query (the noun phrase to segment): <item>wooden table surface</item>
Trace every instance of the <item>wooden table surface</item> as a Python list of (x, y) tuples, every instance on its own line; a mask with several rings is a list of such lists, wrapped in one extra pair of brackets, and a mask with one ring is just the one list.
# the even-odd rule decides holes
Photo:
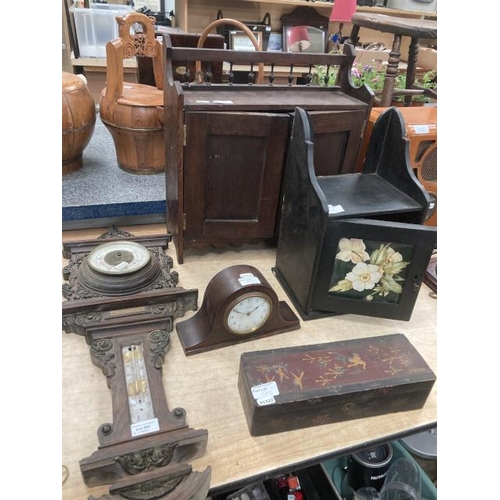
[[(260, 437), (250, 437), (237, 386), (240, 355), (245, 352), (300, 345), (307, 345), (403, 332), (437, 374), (437, 300), (430, 296), (430, 289), (423, 284), (411, 319), (407, 322), (352, 315), (342, 315), (303, 322), (298, 330), (186, 357), (175, 330), (171, 333), (171, 345), (163, 366), (163, 382), (169, 408), (182, 407), (187, 411), (187, 423), (192, 429), (208, 429), (208, 443), (205, 455), (190, 462), (194, 471), (203, 471), (208, 465), (212, 468), (211, 493), (228, 491), (231, 484), (239, 487), (248, 479), (270, 477), (277, 472), (315, 463), (334, 454), (340, 455), (371, 442), (384, 442), (437, 424), (437, 381), (423, 409), (325, 425)], [(91, 455), (98, 448), (97, 429), (101, 424), (112, 420), (111, 394), (101, 370), (92, 364), (84, 337), (62, 332), (62, 463), (70, 472), (62, 487), (62, 500), (86, 500), (91, 493), (96, 497), (108, 493), (110, 485), (90, 488), (84, 484), (79, 467), (80, 460)], [(170, 243), (166, 252), (174, 258), (174, 269), (179, 273), (179, 285), (187, 289), (196, 288), (200, 291), (197, 305), (201, 306), (204, 290), (212, 277), (226, 267), (237, 264), (247, 264), (258, 268), (276, 291), (280, 299), (293, 306), (270, 269), (275, 264), (275, 248), (264, 244), (205, 251), (190, 249), (186, 252), (184, 264), (177, 265), (174, 245)], [(108, 228), (63, 232), (63, 241), (96, 238)], [(122, 227), (136, 236), (165, 233), (165, 225)], [(189, 311), (178, 322), (193, 316), (195, 312)]]

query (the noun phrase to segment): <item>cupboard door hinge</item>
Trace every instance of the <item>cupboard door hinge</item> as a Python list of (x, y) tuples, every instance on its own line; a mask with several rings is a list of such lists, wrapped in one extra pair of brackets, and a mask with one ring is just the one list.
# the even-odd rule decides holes
[(185, 232), (187, 224), (186, 220), (187, 221), (186, 215), (184, 212), (183, 217), (183, 229)]
[(184, 148), (186, 146), (187, 130), (187, 126), (185, 123), (183, 126), (183, 144)]

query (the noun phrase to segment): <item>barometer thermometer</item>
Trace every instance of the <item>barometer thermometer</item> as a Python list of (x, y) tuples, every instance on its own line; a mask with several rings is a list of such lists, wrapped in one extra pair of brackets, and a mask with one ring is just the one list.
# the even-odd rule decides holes
[(63, 256), (70, 260), (64, 271), (62, 314), (64, 332), (83, 335), (90, 348), (90, 357), (94, 365), (101, 368), (111, 392), (112, 421), (101, 424), (97, 432), (99, 443), (98, 450), (80, 461), (80, 468), (85, 484), (90, 487), (112, 483), (109, 490), (115, 500), (175, 500), (185, 498), (205, 498), (208, 492), (211, 472), (209, 467), (202, 473), (194, 472), (186, 462), (203, 454), (206, 448), (208, 431), (189, 428), (186, 423), (186, 413), (182, 407), (169, 410), (162, 379), (162, 364), (170, 345), (170, 337), (175, 319), (189, 310), (197, 310), (197, 290), (186, 290), (177, 286), (178, 274), (169, 270), (173, 260), (164, 253), (166, 237), (144, 237), (137, 241), (128, 233), (113, 230), (92, 241), (70, 242), (63, 247)]
[(122, 348), (122, 355), (130, 416), (132, 435), (136, 435), (134, 432), (135, 424), (155, 419), (153, 404), (144, 357), (143, 344), (126, 346)]

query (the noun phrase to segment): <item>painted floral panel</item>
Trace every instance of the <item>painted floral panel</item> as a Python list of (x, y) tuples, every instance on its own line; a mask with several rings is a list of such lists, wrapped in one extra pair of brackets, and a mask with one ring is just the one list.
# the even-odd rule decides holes
[(339, 242), (335, 258), (329, 289), (329, 294), (350, 298), (389, 303), (398, 303), (402, 293), (408, 265), (410, 264), (414, 246), (406, 244), (349, 238), (342, 238)]

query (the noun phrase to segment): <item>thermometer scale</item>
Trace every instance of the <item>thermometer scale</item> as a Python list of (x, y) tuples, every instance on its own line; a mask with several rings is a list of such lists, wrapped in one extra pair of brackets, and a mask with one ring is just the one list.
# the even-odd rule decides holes
[[(134, 436), (159, 430), (158, 421), (155, 417), (153, 404), (144, 357), (143, 343), (140, 344), (127, 346), (122, 348), (122, 355), (127, 391), (128, 402), (132, 435)], [(151, 424), (147, 426), (138, 424), (143, 424), (146, 423)]]

